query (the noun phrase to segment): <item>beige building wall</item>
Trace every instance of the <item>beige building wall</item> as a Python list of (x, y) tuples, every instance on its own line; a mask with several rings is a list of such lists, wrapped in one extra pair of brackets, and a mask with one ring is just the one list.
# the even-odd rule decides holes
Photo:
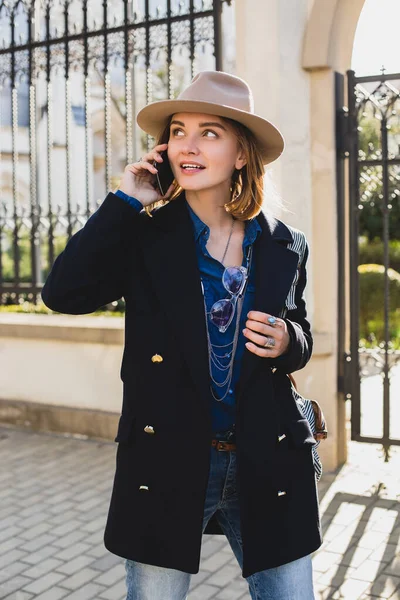
[(111, 439), (115, 437), (122, 404), (122, 383), (120, 377), (120, 370), (123, 351), (124, 319), (117, 317), (19, 314), (0, 314), (0, 359), (1, 365), (0, 388), (0, 422), (46, 431), (58, 431), (93, 437)]
[(120, 317), (12, 314), (0, 314), (0, 354), (1, 360), (0, 399), (4, 399), (81, 409), (120, 412), (122, 401), (122, 383), (120, 377), (120, 370), (123, 351), (123, 337), (124, 319)]

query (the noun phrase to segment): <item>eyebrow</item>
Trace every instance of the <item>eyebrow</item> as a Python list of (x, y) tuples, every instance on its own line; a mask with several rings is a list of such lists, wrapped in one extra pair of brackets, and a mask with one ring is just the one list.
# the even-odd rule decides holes
[[(203, 123), (199, 123), (199, 127), (218, 127), (223, 130), (226, 131), (228, 130), (221, 124), (217, 122), (205, 122)], [(170, 124), (171, 126), (175, 124), (176, 125), (185, 126), (183, 122), (175, 120), (172, 120)]]

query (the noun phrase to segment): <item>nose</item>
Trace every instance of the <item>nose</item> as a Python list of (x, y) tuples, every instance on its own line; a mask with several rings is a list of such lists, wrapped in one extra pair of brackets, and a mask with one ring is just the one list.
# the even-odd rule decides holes
[(185, 142), (181, 148), (181, 152), (185, 155), (189, 154), (193, 154), (197, 155), (199, 153), (197, 145), (195, 139), (188, 136), (185, 141)]

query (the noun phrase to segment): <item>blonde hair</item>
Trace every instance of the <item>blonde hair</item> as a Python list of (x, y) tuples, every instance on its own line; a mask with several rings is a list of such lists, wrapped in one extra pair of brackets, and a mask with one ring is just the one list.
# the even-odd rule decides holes
[[(247, 162), (241, 170), (235, 170), (232, 176), (231, 191), (231, 200), (225, 204), (225, 209), (237, 219), (243, 221), (253, 218), (261, 212), (264, 194), (264, 167), (261, 153), (258, 147), (256, 139), (252, 132), (245, 126), (238, 122), (229, 118), (221, 117), (221, 119), (229, 124), (233, 129), (236, 135), (240, 147), (243, 152)], [(161, 199), (149, 205), (145, 209), (150, 216), (152, 210), (169, 203), (179, 197), (184, 190), (174, 179), (175, 187), (168, 199)], [(169, 142), (171, 115), (163, 131), (156, 141), (156, 145)]]

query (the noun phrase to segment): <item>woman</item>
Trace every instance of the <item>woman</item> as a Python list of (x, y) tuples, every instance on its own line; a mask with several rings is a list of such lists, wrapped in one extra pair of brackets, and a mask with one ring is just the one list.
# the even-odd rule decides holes
[[(304, 299), (308, 248), (303, 234), (261, 212), (264, 166), (280, 156), (285, 142), (272, 124), (254, 113), (251, 90), (243, 80), (223, 72), (200, 72), (177, 99), (152, 103), (137, 114), (140, 128), (157, 138), (157, 145), (138, 162), (126, 167), (119, 190), (110, 194), (56, 260), (41, 294), (45, 304), (56, 311), (73, 314), (88, 313), (123, 296), (126, 302), (125, 344), (121, 375), (124, 386), (122, 412), (115, 441), (119, 442), (115, 477), (105, 534), (105, 547), (126, 559), (128, 600), (182, 600), (187, 597), (191, 573), (198, 573), (202, 533), (225, 533), (247, 581), (252, 599), (313, 600), (311, 555), (321, 544), (316, 486), (311, 450), (314, 440), (307, 422), (298, 410), (287, 374), (304, 367), (312, 353), (312, 339)], [(164, 173), (161, 187), (166, 185), (169, 167), (174, 178), (162, 197), (157, 185), (158, 169)]]

